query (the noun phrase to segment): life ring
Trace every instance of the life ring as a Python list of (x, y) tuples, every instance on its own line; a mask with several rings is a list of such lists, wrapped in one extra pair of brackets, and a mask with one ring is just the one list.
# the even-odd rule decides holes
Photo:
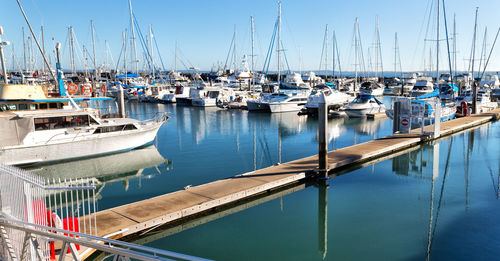
[(107, 90), (105, 84), (102, 84), (100, 89), (102, 94), (105, 95)]
[(137, 96), (138, 92), (137, 94), (137, 91), (134, 91), (133, 94), (135, 96)]
[(92, 91), (92, 86), (86, 85), (82, 85), (81, 88), (81, 93), (84, 95), (91, 95), (93, 90)]
[(71, 94), (76, 94), (78, 90), (78, 88), (76, 84), (72, 83), (68, 85), (68, 92)]

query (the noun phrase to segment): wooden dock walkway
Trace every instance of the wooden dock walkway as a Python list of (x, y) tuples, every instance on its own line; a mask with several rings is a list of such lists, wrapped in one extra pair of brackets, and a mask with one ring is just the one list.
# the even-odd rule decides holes
[[(211, 210), (255, 196), (293, 184), (312, 176), (317, 168), (319, 156), (315, 155), (251, 172), (220, 180), (129, 204), (101, 211), (96, 214), (98, 235), (104, 237), (119, 238), (145, 232), (170, 222), (186, 220), (207, 213)], [(427, 139), (419, 134), (397, 134), (378, 139), (333, 151), (328, 152), (329, 171), (333, 171), (388, 155), (419, 144)], [(441, 123), (441, 136), (449, 135), (500, 118), (500, 108), (490, 112)]]

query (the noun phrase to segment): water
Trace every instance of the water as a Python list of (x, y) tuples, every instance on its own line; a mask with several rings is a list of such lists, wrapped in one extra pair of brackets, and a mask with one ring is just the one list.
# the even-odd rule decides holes
[(498, 122), (457, 136), (420, 147), (395, 158), (349, 172), (331, 180), (329, 189), (312, 183), (298, 185), (296, 192), (276, 198), (240, 212), (210, 221), (200, 226), (169, 229), (166, 233), (171, 235), (163, 237), (160, 231), (137, 241), (147, 245), (219, 260), (322, 260), (324, 255), (326, 260), (449, 260), (496, 260), (500, 252), (500, 227), (496, 223), (500, 214), (499, 188), (500, 166), (500, 123)]
[[(259, 199), (215, 215), (196, 220), (183, 227), (157, 231), (137, 240), (141, 244), (193, 255), (220, 260), (256, 260), (260, 259), (321, 260), (325, 254), (326, 259), (355, 260), (359, 259), (392, 260), (425, 259), (430, 244), (430, 259), (493, 259), (498, 256), (499, 228), (493, 223), (499, 213), (498, 194), (500, 123), (496, 122), (474, 131), (443, 140), (434, 145), (424, 146), (401, 156), (349, 172), (330, 181), (330, 188), (326, 189), (314, 183), (301, 184), (286, 191)], [(226, 111), (213, 108), (204, 109), (160, 104), (128, 103), (127, 109), (131, 116), (140, 119), (149, 118), (157, 111), (169, 111), (170, 118), (159, 131), (155, 146), (140, 150), (105, 157), (49, 166), (33, 170), (42, 175), (54, 177), (69, 176), (96, 176), (100, 180), (98, 205), (101, 210), (176, 191), (188, 185), (198, 185), (272, 165), (279, 161), (284, 162), (317, 154), (317, 119), (292, 113), (274, 114), (241, 111)], [(340, 148), (390, 135), (392, 131), (392, 121), (387, 119), (372, 121), (356, 119), (329, 119), (329, 149)], [(439, 162), (439, 171), (434, 171), (433, 162)], [(319, 225), (327, 221), (326, 229)], [(431, 226), (431, 240), (429, 240), (429, 226)]]

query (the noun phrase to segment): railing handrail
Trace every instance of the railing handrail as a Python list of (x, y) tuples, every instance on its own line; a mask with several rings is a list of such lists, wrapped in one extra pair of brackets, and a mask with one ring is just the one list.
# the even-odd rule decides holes
[[(2, 213), (0, 213), (0, 224), (9, 228), (24, 230), (28, 232), (46, 237), (81, 245), (98, 250), (111, 253), (120, 252), (115, 254), (136, 254), (130, 258), (137, 258), (141, 260), (168, 260), (157, 256), (157, 255), (161, 255), (173, 258), (196, 261), (209, 261), (209, 259), (200, 258), (170, 251), (157, 249), (149, 247), (138, 245), (132, 243), (80, 233), (52, 227), (40, 225), (9, 218), (1, 217)], [(132, 250), (123, 249), (115, 246), (120, 246), (125, 247), (139, 251), (147, 252), (148, 253), (143, 253)], [(44, 230), (52, 232), (41, 231), (40, 229)], [(92, 242), (91, 240), (94, 240), (98, 242)], [(58, 232), (58, 234), (53, 232)]]
[(79, 186), (59, 187), (55, 187), (50, 185), (46, 185), (43, 181), (43, 184), (38, 183), (28, 179), (28, 178), (21, 176), (23, 175), (18, 175), (18, 172), (14, 170), (12, 166), (7, 165), (0, 163), (0, 171), (4, 171), (9, 173), (9, 174), (14, 176), (32, 185), (36, 186), (45, 190), (78, 190), (93, 189), (97, 188), (94, 186)]

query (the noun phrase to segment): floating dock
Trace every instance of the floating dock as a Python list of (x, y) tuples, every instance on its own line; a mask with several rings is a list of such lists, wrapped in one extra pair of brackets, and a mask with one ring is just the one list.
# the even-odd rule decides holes
[[(117, 239), (140, 233), (143, 234), (164, 224), (175, 222), (181, 222), (208, 213), (213, 210), (293, 184), (315, 175), (318, 165), (318, 156), (315, 155), (228, 178), (174, 192), (148, 199), (105, 210), (96, 213), (98, 236)], [(430, 139), (414, 132), (409, 134), (397, 134), (348, 147), (328, 152), (328, 171), (334, 171), (389, 155), (407, 148), (415, 146)], [(500, 119), (500, 108), (490, 112), (457, 119), (441, 123), (441, 136), (449, 135), (494, 120)]]

